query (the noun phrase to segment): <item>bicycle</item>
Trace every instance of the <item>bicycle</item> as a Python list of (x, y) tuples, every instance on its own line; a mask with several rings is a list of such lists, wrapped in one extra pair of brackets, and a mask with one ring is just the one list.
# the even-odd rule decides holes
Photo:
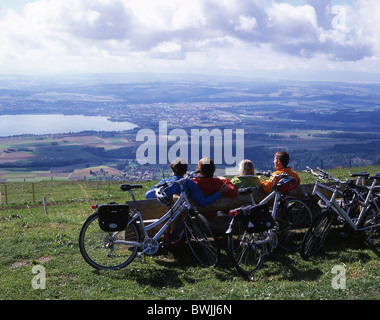
[[(308, 166), (306, 172), (313, 175), (317, 178), (311, 196), (318, 212), (312, 227), (306, 232), (300, 253), (303, 259), (307, 260), (312, 256), (317, 254), (322, 247), (328, 235), (335, 218), (336, 222), (341, 223), (353, 231), (361, 235), (365, 242), (372, 245), (375, 238), (379, 235), (380, 229), (380, 209), (378, 197), (375, 192), (380, 186), (377, 186), (377, 180), (380, 180), (380, 175), (378, 174), (371, 176), (367, 173), (353, 174), (352, 177), (358, 177), (356, 182), (339, 180), (323, 169), (317, 168), (318, 172), (313, 171)], [(359, 179), (364, 179), (373, 180), (370, 187), (365, 187), (358, 184)], [(323, 189), (332, 193), (330, 199), (323, 195), (319, 189)], [(331, 187), (319, 181), (326, 180), (335, 182), (335, 186)], [(343, 196), (343, 200), (339, 203), (336, 198), (339, 195)], [(341, 185), (346, 185), (343, 191), (339, 190)]]
[[(117, 204), (95, 205), (97, 210), (88, 217), (81, 228), (79, 236), (79, 243), (80, 251), (84, 259), (88, 264), (96, 269), (104, 269), (113, 270), (123, 268), (132, 262), (137, 255), (140, 259), (143, 254), (153, 255), (159, 250), (160, 240), (171, 225), (181, 219), (184, 224), (184, 232), (186, 241), (193, 255), (201, 265), (215, 267), (220, 261), (220, 248), (208, 221), (191, 205), (184, 189), (184, 183), (196, 174), (195, 172), (171, 183), (179, 183), (181, 192), (177, 201), (174, 204), (172, 198), (167, 196), (163, 186), (157, 190), (157, 200), (166, 205), (171, 207), (162, 217), (153, 223), (146, 225), (144, 221), (132, 190), (143, 186), (139, 185), (120, 184), (121, 191), (127, 191), (131, 194), (135, 208), (131, 211), (128, 204)], [(153, 236), (148, 236), (148, 231), (161, 227)], [(118, 215), (123, 217), (118, 219)]]
[[(300, 250), (305, 233), (312, 224), (312, 216), (311, 211), (307, 205), (303, 200), (289, 196), (288, 193), (296, 187), (295, 179), (286, 174), (275, 175), (274, 178), (280, 177), (281, 178), (273, 187), (273, 191), (261, 201), (257, 205), (252, 194), (255, 188), (246, 188), (238, 190), (241, 193), (250, 193), (252, 201), (252, 205), (238, 208), (230, 211), (229, 214), (233, 216), (226, 232), (228, 239), (228, 252), (233, 264), (239, 273), (245, 277), (249, 277), (255, 272), (261, 268), (265, 257), (273, 249), (278, 245), (283, 249), (289, 251), (296, 251)], [(268, 208), (271, 200), (274, 200), (272, 209)], [(250, 228), (249, 223), (254, 225)]]

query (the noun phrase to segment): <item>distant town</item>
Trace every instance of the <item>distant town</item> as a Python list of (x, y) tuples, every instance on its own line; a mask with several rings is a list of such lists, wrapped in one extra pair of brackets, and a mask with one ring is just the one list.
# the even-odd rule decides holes
[[(204, 104), (190, 103), (180, 103), (176, 104), (160, 103), (155, 104), (129, 105), (123, 108), (118, 115), (111, 116), (110, 120), (115, 121), (126, 121), (136, 123), (145, 123), (148, 118), (150, 122), (167, 121), (172, 127), (183, 128), (190, 128), (198, 125), (205, 127), (211, 126), (236, 125), (242, 122), (239, 117), (230, 112), (221, 110), (220, 105), (225, 105), (221, 103), (217, 105), (213, 103)], [(126, 115), (120, 115), (120, 113), (124, 113)], [(228, 106), (231, 104), (225, 104)]]

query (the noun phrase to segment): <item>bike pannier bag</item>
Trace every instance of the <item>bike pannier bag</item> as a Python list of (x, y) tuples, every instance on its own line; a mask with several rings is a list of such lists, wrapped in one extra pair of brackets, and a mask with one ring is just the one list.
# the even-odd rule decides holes
[(129, 219), (129, 206), (125, 204), (122, 205), (118, 204), (108, 204), (106, 205), (101, 205), (98, 207), (99, 225), (102, 230), (110, 232), (115, 231), (120, 231), (124, 230), (127, 226)]
[(263, 204), (261, 205), (250, 205), (242, 208), (243, 218), (244, 225), (247, 232), (254, 233), (266, 231), (273, 228), (275, 223), (273, 218), (269, 210), (268, 204)]

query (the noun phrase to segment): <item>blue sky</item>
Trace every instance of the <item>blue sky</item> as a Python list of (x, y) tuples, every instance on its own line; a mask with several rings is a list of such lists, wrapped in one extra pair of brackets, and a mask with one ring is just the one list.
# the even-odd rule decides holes
[(190, 0), (33, 0), (0, 0), (0, 69), (3, 74), (28, 74), (102, 72), (144, 72), (208, 74), (308, 80), (358, 81), (380, 82), (380, 0)]
[(27, 0), (1, 0), (0, 3), (0, 9), (11, 9), (17, 12), (22, 12), (25, 5), (26, 4), (31, 1)]

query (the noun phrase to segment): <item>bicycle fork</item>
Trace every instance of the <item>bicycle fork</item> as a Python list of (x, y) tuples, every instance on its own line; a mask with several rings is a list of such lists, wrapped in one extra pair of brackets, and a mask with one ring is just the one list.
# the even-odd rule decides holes
[[(278, 244), (277, 236), (274, 230), (269, 230), (265, 232), (266, 235), (264, 239), (256, 240), (254, 240), (254, 234), (250, 234), (246, 231), (244, 232), (239, 244), (243, 247), (248, 247), (249, 245), (256, 249), (257, 248), (261, 246), (262, 246), (263, 250), (263, 255), (268, 255), (270, 250), (276, 248)], [(235, 218), (237, 216), (233, 216), (233, 217), (226, 232), (227, 235), (231, 233), (233, 229)], [(248, 238), (252, 238), (250, 239), (248, 241)], [(270, 248), (267, 247), (269, 246)]]

